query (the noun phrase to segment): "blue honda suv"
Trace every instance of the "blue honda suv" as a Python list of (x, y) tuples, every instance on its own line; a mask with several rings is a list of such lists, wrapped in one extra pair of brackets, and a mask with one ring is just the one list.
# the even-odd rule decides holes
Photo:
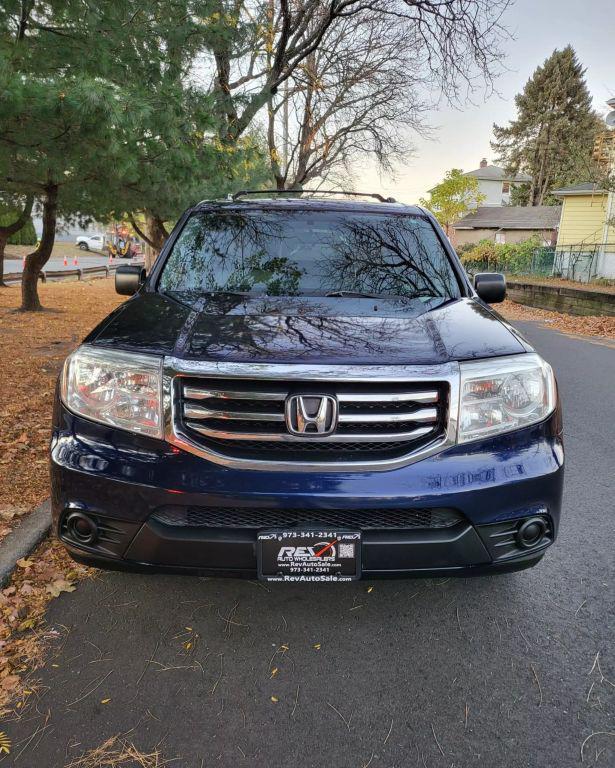
[(273, 581), (343, 581), (380, 575), (470, 575), (518, 570), (537, 564), (558, 533), (564, 461), (560, 404), (552, 368), (489, 306), (505, 298), (505, 280), (500, 274), (480, 273), (470, 282), (440, 226), (429, 212), (375, 196), (345, 198), (239, 193), (227, 200), (201, 203), (189, 209), (177, 223), (149, 274), (135, 264), (117, 268), (116, 289), (130, 298), (97, 326), (65, 363), (55, 403), (51, 449), (53, 520), (56, 533), (76, 560), (101, 567), (248, 576)]

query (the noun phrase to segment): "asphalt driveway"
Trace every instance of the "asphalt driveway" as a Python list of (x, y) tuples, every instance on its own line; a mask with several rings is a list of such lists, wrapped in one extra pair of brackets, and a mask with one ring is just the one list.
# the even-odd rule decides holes
[(564, 399), (567, 458), (567, 486), (560, 540), (537, 568), (517, 574), (473, 579), (364, 581), (346, 585), (262, 585), (255, 582), (107, 573), (52, 602), (47, 621), (61, 636), (42, 674), (43, 684), (35, 712), (0, 727), (12, 737), (14, 749), (0, 764), (60, 768), (113, 735), (122, 734), (144, 752), (157, 748), (176, 767), (236, 766), (301, 767), (487, 766), (493, 768), (615, 766), (615, 438), (615, 349), (567, 337), (533, 325), (519, 324), (541, 353), (556, 366)]

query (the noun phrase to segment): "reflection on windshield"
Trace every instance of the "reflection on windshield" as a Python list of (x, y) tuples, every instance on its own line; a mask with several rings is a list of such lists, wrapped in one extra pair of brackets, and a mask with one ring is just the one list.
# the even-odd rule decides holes
[(257, 293), (272, 296), (313, 295), (392, 296), (414, 299), (421, 297), (439, 297), (448, 300), (460, 297), (459, 286), (447, 256), (430, 223), (420, 217), (385, 214), (340, 214), (335, 211), (288, 211), (217, 212), (197, 213), (189, 219), (176, 242), (163, 270), (158, 288), (165, 292), (207, 293), (212, 292)]

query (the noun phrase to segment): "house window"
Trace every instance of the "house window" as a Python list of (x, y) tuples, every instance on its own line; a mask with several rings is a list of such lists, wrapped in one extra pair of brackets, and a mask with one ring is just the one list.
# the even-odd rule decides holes
[(495, 233), (495, 243), (498, 244), (505, 244), (506, 241), (505, 232), (501, 231)]
[(502, 194), (509, 194), (510, 192), (510, 182), (506, 181), (505, 180), (502, 184)]

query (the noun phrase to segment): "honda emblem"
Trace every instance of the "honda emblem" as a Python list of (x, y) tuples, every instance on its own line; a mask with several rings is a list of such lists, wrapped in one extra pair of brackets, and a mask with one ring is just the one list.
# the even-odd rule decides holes
[(338, 418), (338, 404), (335, 397), (327, 395), (291, 395), (286, 399), (285, 410), (286, 425), (290, 434), (303, 437), (314, 437), (330, 435), (336, 429)]

